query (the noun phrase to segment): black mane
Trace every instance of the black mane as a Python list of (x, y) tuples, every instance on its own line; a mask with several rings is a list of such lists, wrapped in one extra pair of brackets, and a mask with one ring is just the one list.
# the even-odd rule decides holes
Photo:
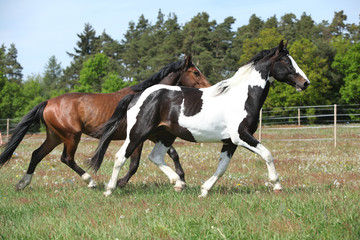
[[(271, 56), (274, 55), (277, 49), (277, 47), (275, 47), (275, 48), (267, 50), (263, 50), (255, 55), (251, 60), (247, 62), (247, 64), (252, 63), (254, 65), (255, 65), (262, 59), (267, 56)], [(287, 54), (289, 53), (287, 49), (283, 49)]]
[(250, 63), (251, 63), (255, 65), (262, 59), (266, 56), (269, 56), (275, 54), (275, 52), (277, 48), (275, 46), (275, 48), (267, 50), (263, 50), (255, 55), (250, 61), (247, 62)]
[(185, 60), (179, 60), (179, 61), (169, 64), (162, 68), (159, 72), (155, 74), (143, 81), (136, 85), (130, 87), (131, 90), (137, 92), (138, 92), (142, 91), (151, 86), (158, 84), (162, 79), (166, 77), (169, 73), (178, 71), (183, 68), (186, 63), (185, 64)]

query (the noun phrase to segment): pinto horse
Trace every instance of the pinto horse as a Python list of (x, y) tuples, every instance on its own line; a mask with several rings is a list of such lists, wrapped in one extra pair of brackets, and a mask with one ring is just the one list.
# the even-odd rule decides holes
[[(97, 185), (90, 175), (77, 165), (74, 158), (82, 133), (84, 133), (92, 137), (98, 138), (97, 129), (111, 117), (119, 101), (126, 96), (139, 92), (153, 85), (158, 84), (174, 85), (192, 87), (207, 87), (211, 86), (205, 77), (191, 61), (191, 56), (187, 56), (183, 60), (172, 63), (166, 66), (153, 76), (138, 84), (113, 93), (106, 94), (88, 93), (70, 93), (59, 96), (43, 102), (32, 109), (22, 120), (14, 130), (12, 136), (6, 146), (4, 151), (0, 156), (0, 167), (10, 160), (13, 153), (25, 135), (28, 130), (32, 125), (41, 121), (46, 125), (46, 138), (42, 145), (32, 153), (31, 160), (27, 172), (16, 186), (17, 190), (21, 190), (31, 183), (32, 176), (38, 163), (57, 146), (62, 143), (64, 144), (64, 149), (60, 160), (67, 165), (77, 173), (84, 181), (88, 183), (88, 187), (94, 187)], [(139, 163), (142, 146), (141, 143), (132, 156), (129, 173), (118, 183), (123, 186), (136, 171)], [(178, 174), (184, 178), (184, 174), (175, 149), (169, 148), (169, 155), (174, 161)], [(126, 122), (122, 122), (125, 123), (116, 129), (112, 139), (117, 140), (121, 140), (125, 138), (126, 134)]]
[[(106, 187), (105, 196), (111, 195), (116, 186), (117, 178), (121, 167), (137, 146), (146, 139), (151, 137), (156, 139), (156, 144), (149, 157), (167, 176), (171, 181), (176, 183), (175, 187), (182, 188), (184, 184), (178, 175), (164, 162), (164, 155), (177, 137), (193, 142), (222, 142), (223, 144), (217, 169), (213, 176), (206, 181), (201, 187), (201, 197), (207, 196), (208, 192), (224, 173), (237, 146), (242, 146), (260, 155), (266, 163), (270, 180), (274, 183), (274, 190), (281, 190), (281, 185), (274, 164), (272, 155), (253, 135), (257, 128), (260, 110), (268, 94), (271, 81), (275, 79), (293, 86), (299, 91), (306, 89), (310, 82), (291, 56), (286, 48), (286, 44), (281, 41), (278, 47), (268, 50), (264, 50), (255, 55), (247, 64), (239, 68), (234, 76), (208, 88), (194, 89), (183, 87), (158, 85), (147, 89), (143, 92), (136, 95), (129, 105), (129, 109), (121, 114), (118, 118), (127, 118), (127, 134), (125, 142), (116, 155), (113, 171), (109, 182)], [(96, 152), (91, 161), (91, 166), (95, 166), (101, 157), (101, 145), (105, 139), (101, 138)]]

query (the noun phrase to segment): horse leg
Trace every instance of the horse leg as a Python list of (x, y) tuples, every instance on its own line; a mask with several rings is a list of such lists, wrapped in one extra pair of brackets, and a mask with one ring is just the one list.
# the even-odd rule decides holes
[[(148, 158), (159, 167), (159, 169), (165, 173), (165, 174), (169, 179), (172, 184), (175, 184), (174, 189), (178, 192), (182, 191), (186, 185), (184, 181), (180, 179), (180, 176), (165, 163), (164, 158), (166, 153), (169, 149), (169, 147), (167, 147), (160, 141), (158, 141), (150, 154), (149, 154)], [(175, 137), (174, 137), (172, 143), (175, 139)]]
[(33, 151), (30, 163), (28, 169), (26, 173), (16, 186), (17, 191), (18, 190), (22, 190), (27, 186), (30, 184), (32, 177), (36, 167), (44, 157), (48, 154), (57, 146), (61, 143), (61, 140), (57, 137), (53, 135), (48, 134), (45, 140), (41, 146), (37, 149)]
[(87, 183), (89, 188), (93, 188), (96, 187), (96, 183), (87, 172), (85, 172), (82, 168), (77, 165), (74, 159), (74, 156), (77, 149), (78, 144), (80, 140), (81, 134), (70, 139), (66, 139), (64, 142), (64, 149), (60, 160), (72, 169)]
[(224, 173), (226, 170), (233, 154), (237, 147), (238, 146), (232, 143), (231, 143), (229, 144), (224, 144), (222, 148), (218, 165), (217, 169), (213, 176), (206, 181), (205, 181), (201, 187), (201, 195), (198, 196), (200, 197), (206, 197), (208, 194), (208, 192), (218, 180)]
[(104, 196), (110, 196), (116, 187), (117, 183), (117, 179), (121, 168), (123, 166), (127, 159), (126, 154), (127, 152), (131, 154), (135, 149), (137, 145), (136, 144), (139, 144), (141, 141), (135, 144), (126, 139), (124, 143), (120, 149), (116, 154), (115, 156), (115, 160), (112, 175), (107, 185), (106, 183), (105, 189)]
[(259, 143), (255, 146), (257, 147), (246, 146), (246, 148), (254, 152), (260, 156), (265, 160), (268, 171), (268, 175), (271, 182), (272, 181), (274, 183), (274, 187), (273, 190), (276, 191), (281, 191), (282, 189), (281, 183), (280, 183), (278, 174), (275, 168), (274, 163), (274, 159), (271, 154), (269, 150), (260, 143)]
[(168, 154), (172, 159), (174, 163), (176, 173), (178, 174), (181, 180), (185, 183), (185, 174), (179, 161), (179, 157), (177, 153), (177, 152), (173, 146), (170, 146), (169, 150), (167, 152)]
[(129, 180), (136, 172), (138, 168), (140, 160), (142, 150), (143, 146), (143, 143), (141, 143), (135, 150), (132, 154), (130, 159), (130, 163), (128, 173), (123, 177), (117, 181), (117, 186), (122, 187), (126, 185), (126, 184)]

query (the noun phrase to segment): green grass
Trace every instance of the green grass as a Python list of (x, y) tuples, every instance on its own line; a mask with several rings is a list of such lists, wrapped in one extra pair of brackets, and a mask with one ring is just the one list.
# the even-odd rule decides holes
[[(275, 165), (280, 175), (284, 190), (279, 194), (275, 194), (268, 185), (267, 172), (264, 162), (257, 156), (242, 148), (238, 148), (225, 174), (210, 192), (206, 199), (198, 199), (201, 184), (215, 172), (221, 144), (193, 144), (180, 141), (175, 144), (186, 174), (187, 188), (181, 193), (176, 193), (166, 177), (146, 157), (150, 152), (153, 145), (149, 143), (145, 144), (142, 161), (138, 171), (127, 186), (116, 190), (111, 197), (106, 198), (101, 194), (104, 190), (103, 183), (109, 180), (113, 163), (113, 157), (122, 142), (112, 143), (102, 167), (96, 175), (92, 174), (100, 186), (96, 189), (88, 189), (79, 177), (59, 160), (62, 151), (61, 147), (57, 148), (39, 164), (30, 186), (22, 191), (15, 191), (15, 185), (26, 171), (32, 151), (41, 144), (36, 135), (27, 137), (16, 150), (18, 156), (13, 158), (9, 164), (0, 169), (0, 239), (360, 239), (360, 233), (360, 146), (359, 129), (352, 129), (351, 138), (359, 138), (358, 142), (339, 140), (336, 150), (331, 141), (286, 142), (268, 140), (275, 139), (276, 133), (263, 137), (263, 144), (269, 148), (275, 158)], [(76, 156), (80, 166), (86, 167), (85, 161), (95, 149), (97, 141), (82, 141)], [(281, 133), (281, 138), (295, 138), (304, 135), (304, 131), (290, 131)], [(348, 129), (339, 129), (341, 137), (350, 134)], [(327, 131), (321, 130), (320, 137), (327, 134), (331, 137), (331, 129)], [(127, 165), (121, 171), (122, 176), (127, 169)], [(165, 159), (172, 166), (171, 160)]]

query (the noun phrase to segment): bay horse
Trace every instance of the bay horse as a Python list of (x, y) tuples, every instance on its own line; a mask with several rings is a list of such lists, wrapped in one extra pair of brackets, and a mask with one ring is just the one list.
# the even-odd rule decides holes
[[(77, 173), (84, 181), (88, 183), (88, 187), (95, 187), (96, 184), (89, 174), (76, 164), (74, 156), (83, 133), (95, 138), (99, 138), (97, 132), (98, 128), (110, 118), (115, 110), (118, 103), (121, 99), (127, 96), (141, 91), (153, 85), (158, 84), (174, 85), (192, 87), (207, 87), (211, 86), (205, 77), (191, 61), (191, 56), (186, 56), (184, 59), (170, 64), (164, 67), (157, 73), (139, 84), (129, 87), (124, 88), (116, 92), (107, 94), (91, 93), (68, 93), (43, 102), (36, 106), (28, 113), (24, 116), (22, 120), (15, 128), (12, 135), (3, 152), (0, 156), (0, 168), (9, 161), (13, 153), (22, 140), (29, 128), (33, 125), (42, 121), (46, 127), (46, 138), (40, 147), (33, 152), (29, 166), (26, 173), (16, 186), (17, 190), (21, 190), (30, 184), (35, 169), (39, 162), (57, 146), (62, 143), (64, 144), (63, 152), (60, 160), (67, 165)], [(125, 177), (119, 181), (119, 185), (124, 185), (136, 171), (139, 164), (142, 145), (141, 143), (135, 152), (132, 155), (131, 162), (129, 171)], [(178, 155), (174, 148), (169, 148), (169, 155), (174, 161), (178, 174), (184, 178), (184, 173), (178, 159)], [(115, 130), (112, 140), (121, 140), (125, 139), (126, 133), (126, 121)]]
[[(163, 157), (173, 143), (176, 137), (192, 142), (222, 142), (223, 144), (217, 169), (212, 177), (202, 184), (200, 197), (205, 197), (216, 182), (224, 173), (237, 146), (242, 146), (259, 155), (264, 159), (267, 166), (270, 181), (274, 183), (274, 191), (280, 191), (282, 187), (274, 165), (273, 158), (269, 150), (262, 145), (253, 135), (257, 128), (260, 110), (269, 92), (270, 84), (274, 79), (288, 84), (295, 87), (299, 91), (304, 90), (309, 86), (310, 82), (304, 73), (298, 66), (287, 50), (287, 45), (282, 40), (278, 46), (269, 50), (264, 50), (255, 55), (247, 64), (239, 68), (233, 77), (219, 82), (211, 87), (196, 89), (183, 87), (158, 85), (151, 87), (136, 95), (118, 118), (127, 118), (127, 136), (121, 148), (116, 154), (112, 175), (104, 193), (105, 196), (109, 196), (115, 188), (119, 172), (126, 160), (140, 143), (151, 136), (156, 138), (156, 143), (149, 157), (167, 176), (171, 181), (176, 183), (175, 187), (182, 188), (184, 184), (176, 172), (166, 165)], [(102, 145), (107, 135), (105, 132), (91, 161), (91, 166), (93, 167), (103, 158)]]

